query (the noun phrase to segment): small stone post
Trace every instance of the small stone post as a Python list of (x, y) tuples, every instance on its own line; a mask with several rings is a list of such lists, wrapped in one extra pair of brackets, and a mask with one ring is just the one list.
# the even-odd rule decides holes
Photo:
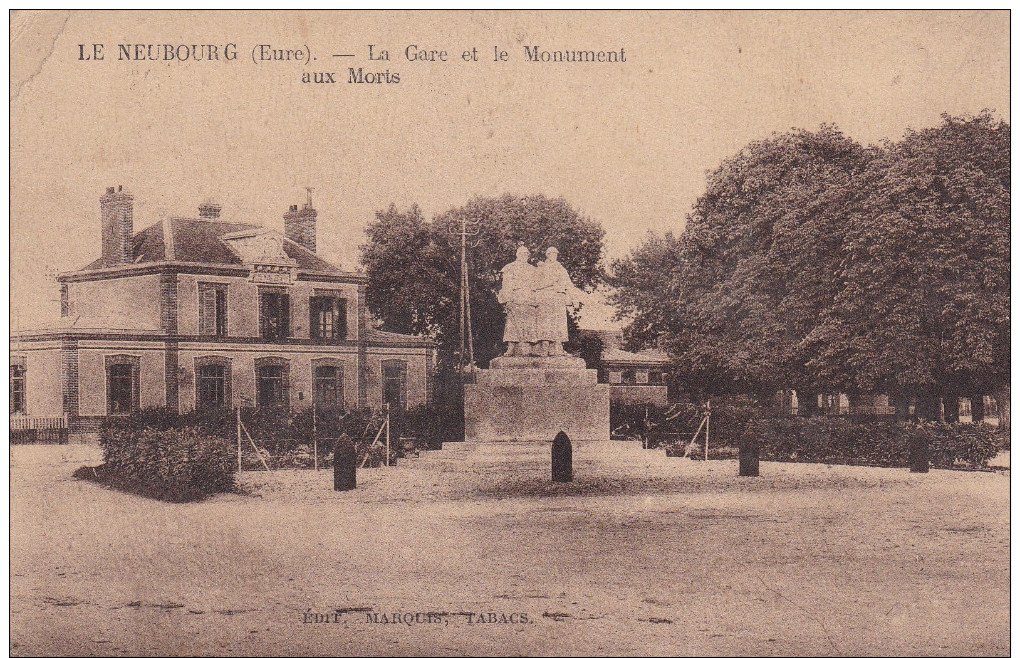
[(561, 431), (556, 435), (552, 444), (552, 482), (572, 482), (572, 448), (570, 440), (565, 432)]
[(357, 456), (355, 446), (345, 432), (336, 442), (334, 449), (333, 465), (334, 469), (334, 491), (348, 491), (356, 488)]
[(739, 450), (739, 475), (756, 477), (759, 476), (759, 458), (760, 454), (759, 443), (757, 435), (750, 431), (745, 431), (740, 441)]
[(916, 433), (909, 439), (910, 467), (910, 472), (919, 473), (929, 473), (930, 455), (929, 446), (926, 437), (920, 433)]

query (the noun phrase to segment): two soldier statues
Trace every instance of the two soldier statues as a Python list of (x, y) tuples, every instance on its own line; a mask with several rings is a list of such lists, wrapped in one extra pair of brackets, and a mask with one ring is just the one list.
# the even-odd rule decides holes
[(522, 246), (517, 249), (516, 260), (501, 268), (502, 284), (497, 299), (505, 307), (506, 317), (504, 340), (508, 345), (505, 356), (560, 356), (564, 354), (563, 343), (568, 340), (566, 307), (579, 305), (583, 301), (584, 293), (573, 285), (566, 270), (558, 260), (558, 251), (554, 246), (546, 249), (546, 258), (535, 267), (528, 262), (530, 254), (526, 247)]

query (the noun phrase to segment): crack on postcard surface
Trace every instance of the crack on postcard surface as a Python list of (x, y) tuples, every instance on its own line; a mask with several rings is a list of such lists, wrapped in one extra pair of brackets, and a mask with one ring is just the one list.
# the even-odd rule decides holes
[[(19, 83), (11, 98), (11, 105), (16, 103), (23, 89), (40, 73), (47, 62), (51, 58), (55, 51), (56, 43), (65, 31), (70, 18), (70, 11), (64, 17), (63, 22), (51, 41), (49, 50), (32, 73), (24, 80)], [(19, 39), (21, 35), (28, 31), (36, 19), (36, 16), (25, 20), (25, 27), (19, 32), (17, 36), (11, 39), (12, 52), (15, 41)]]

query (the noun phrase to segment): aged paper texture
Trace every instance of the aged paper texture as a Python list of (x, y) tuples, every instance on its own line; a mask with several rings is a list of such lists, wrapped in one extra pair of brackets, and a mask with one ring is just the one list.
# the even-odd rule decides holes
[[(12, 655), (380, 655), (1009, 654), (1009, 351), (1009, 118), (1009, 12), (965, 12), (413, 12), (15, 11), (10, 14), (11, 646)], [(559, 280), (550, 312), (539, 308), (532, 270)], [(520, 294), (500, 287), (500, 271), (518, 273)], [(514, 323), (503, 343), (507, 300)]]

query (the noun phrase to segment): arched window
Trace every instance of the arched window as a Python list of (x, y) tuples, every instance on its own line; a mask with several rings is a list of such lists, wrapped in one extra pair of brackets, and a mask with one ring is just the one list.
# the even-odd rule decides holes
[(206, 356), (194, 358), (196, 390), (196, 408), (201, 409), (231, 407), (231, 360), (221, 356)]
[(289, 407), (289, 361), (279, 357), (263, 357), (255, 360), (257, 403), (258, 407)]
[(313, 382), (313, 398), (317, 407), (322, 408), (330, 407), (343, 409), (344, 405), (344, 372), (342, 362), (336, 359), (323, 358), (312, 360)]

